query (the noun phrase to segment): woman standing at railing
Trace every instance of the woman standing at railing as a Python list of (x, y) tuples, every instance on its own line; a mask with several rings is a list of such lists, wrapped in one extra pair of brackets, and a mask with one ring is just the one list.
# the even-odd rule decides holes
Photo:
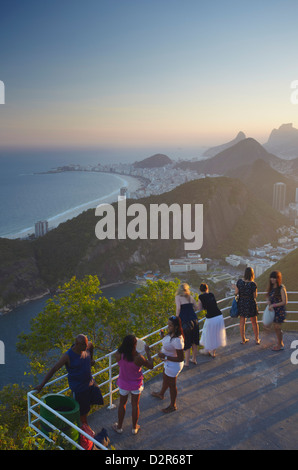
[(239, 279), (235, 287), (235, 295), (239, 295), (238, 306), (238, 310), (240, 318), (240, 324), (241, 344), (245, 344), (250, 340), (245, 337), (245, 329), (246, 319), (250, 318), (255, 336), (256, 345), (260, 345), (259, 332), (259, 328), (257, 320), (258, 308), (256, 300), (257, 296), (257, 285), (254, 281), (255, 278), (254, 271), (250, 266), (245, 269), (244, 277), (243, 279)]
[(132, 415), (132, 434), (136, 435), (140, 427), (138, 424), (139, 414), (139, 406), (140, 396), (143, 389), (143, 381), (142, 366), (153, 369), (153, 361), (150, 354), (150, 350), (148, 345), (145, 345), (145, 350), (147, 357), (147, 359), (136, 351), (137, 339), (134, 335), (127, 335), (115, 354), (116, 360), (119, 365), (119, 377), (117, 383), (120, 395), (120, 401), (118, 411), (118, 422), (111, 427), (118, 433), (123, 433), (122, 425), (125, 417), (126, 405), (129, 393), (131, 393)]
[(287, 294), (285, 286), (282, 283), (282, 275), (280, 271), (273, 271), (270, 275), (269, 283), (267, 293), (267, 298), (270, 310), (274, 309), (275, 315), (273, 322), (277, 339), (277, 345), (273, 347), (273, 351), (280, 351), (284, 349), (283, 334), (281, 328), (283, 322), (285, 321), (286, 315)]
[(151, 395), (160, 399), (164, 399), (164, 394), (169, 387), (171, 404), (162, 410), (165, 413), (169, 413), (177, 410), (176, 400), (177, 396), (177, 378), (183, 368), (184, 362), (184, 337), (180, 319), (179, 317), (173, 316), (168, 319), (168, 333), (165, 337), (161, 329), (161, 335), (164, 336), (162, 342), (162, 348), (158, 355), (161, 359), (164, 359), (164, 363), (163, 380), (161, 390), (158, 392), (152, 392)]
[(199, 303), (198, 301), (199, 310), (206, 310), (206, 317), (203, 328), (201, 338), (201, 343), (204, 347), (206, 351), (208, 351), (210, 356), (215, 357), (217, 348), (226, 346), (226, 333), (224, 321), (223, 316), (221, 311), (218, 307), (214, 294), (209, 292), (209, 286), (205, 283), (200, 284), (200, 290), (202, 293), (199, 297)]
[(180, 285), (175, 297), (176, 309), (176, 316), (180, 318), (183, 330), (185, 341), (185, 345), (184, 349), (185, 353), (185, 367), (189, 366), (190, 356), (190, 350), (192, 349), (192, 362), (196, 365), (197, 347), (199, 344), (199, 325), (197, 316), (194, 309), (199, 310), (198, 305), (190, 293), (190, 289), (188, 283), (184, 283)]

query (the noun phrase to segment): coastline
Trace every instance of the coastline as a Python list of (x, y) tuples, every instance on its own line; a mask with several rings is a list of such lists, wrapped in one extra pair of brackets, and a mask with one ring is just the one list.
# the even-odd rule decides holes
[[(120, 180), (121, 184), (119, 188), (107, 195), (97, 199), (83, 203), (78, 206), (69, 209), (48, 219), (47, 220), (49, 224), (49, 230), (56, 228), (61, 224), (77, 216), (83, 212), (89, 209), (96, 208), (100, 204), (111, 204), (117, 201), (121, 187), (125, 186), (131, 194), (136, 191), (143, 185), (139, 178), (133, 176), (127, 175), (122, 175), (114, 173), (106, 173), (115, 177)], [(23, 229), (16, 233), (9, 234), (1, 238), (14, 239), (20, 238), (24, 239), (33, 234), (34, 234), (35, 230), (34, 226)]]

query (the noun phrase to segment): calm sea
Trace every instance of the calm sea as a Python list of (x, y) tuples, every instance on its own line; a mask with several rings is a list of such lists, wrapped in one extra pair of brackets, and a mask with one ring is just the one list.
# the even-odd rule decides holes
[(113, 194), (116, 200), (120, 188), (125, 183), (124, 179), (116, 175), (104, 174), (96, 172), (68, 172), (49, 174), (39, 174), (61, 166), (69, 164), (94, 165), (100, 164), (100, 157), (96, 154), (75, 154), (66, 152), (62, 153), (22, 154), (6, 154), (2, 151), (0, 155), (0, 236), (10, 238), (16, 234), (26, 232), (29, 228), (34, 233), (34, 224), (40, 220), (48, 220), (50, 227), (55, 225), (55, 219), (60, 216), (71, 217), (74, 209), (86, 210), (91, 201), (96, 208), (102, 198)]

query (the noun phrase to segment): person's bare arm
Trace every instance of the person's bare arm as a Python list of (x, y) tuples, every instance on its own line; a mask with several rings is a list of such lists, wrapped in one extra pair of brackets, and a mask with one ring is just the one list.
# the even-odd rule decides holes
[(33, 389), (39, 392), (40, 392), (44, 386), (58, 370), (60, 370), (64, 365), (69, 364), (69, 356), (65, 352), (59, 360), (49, 371), (46, 375), (43, 381), (37, 386)]

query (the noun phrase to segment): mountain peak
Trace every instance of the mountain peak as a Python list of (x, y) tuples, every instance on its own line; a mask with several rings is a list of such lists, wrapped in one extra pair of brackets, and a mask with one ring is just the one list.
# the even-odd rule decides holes
[(292, 123), (286, 123), (281, 125), (278, 129), (273, 129), (266, 144), (263, 146), (267, 149), (282, 158), (292, 158), (298, 156), (298, 129), (294, 128)]
[(212, 157), (224, 150), (232, 146), (245, 139), (246, 138), (246, 134), (245, 136), (244, 132), (240, 131), (234, 139), (226, 143), (222, 144), (218, 146), (212, 147), (205, 151), (203, 155), (203, 156), (208, 157)]

